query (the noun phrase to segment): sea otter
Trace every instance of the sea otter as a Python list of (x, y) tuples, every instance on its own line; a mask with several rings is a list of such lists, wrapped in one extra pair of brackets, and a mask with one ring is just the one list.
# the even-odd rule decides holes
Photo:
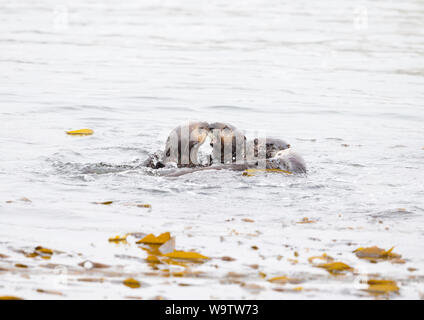
[(168, 136), (163, 154), (156, 153), (149, 156), (144, 163), (144, 166), (150, 167), (154, 169), (164, 168), (169, 163), (174, 163), (179, 167), (194, 167), (198, 165), (198, 149), (204, 142), (209, 133), (209, 126), (207, 122), (188, 122), (175, 128), (174, 128)]
[(305, 162), (303, 158), (297, 153), (290, 148), (288, 148), (277, 152), (273, 158), (267, 159), (266, 164), (266, 169), (280, 169), (288, 171), (292, 173), (306, 173), (307, 171)]

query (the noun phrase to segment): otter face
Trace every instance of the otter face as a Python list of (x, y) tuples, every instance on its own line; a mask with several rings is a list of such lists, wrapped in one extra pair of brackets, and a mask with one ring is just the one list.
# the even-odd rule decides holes
[(233, 131), (237, 130), (234, 126), (224, 123), (216, 122), (209, 125), (210, 135), (211, 141), (210, 146), (212, 147), (217, 144), (218, 144), (219, 140), (221, 140), (221, 145), (223, 145), (226, 141), (230, 141), (232, 139), (233, 135)]
[(233, 163), (237, 161), (245, 158), (246, 142), (246, 138), (242, 132), (233, 126), (229, 124), (217, 122), (209, 125), (210, 133), (209, 133), (211, 140), (210, 146), (214, 148), (213, 154), (210, 158), (211, 162), (217, 158), (220, 163)]
[(282, 150), (276, 153), (275, 157), (269, 160), (275, 166), (281, 169), (289, 171), (295, 173), (306, 173), (307, 171), (305, 162), (303, 158), (299, 154), (295, 152), (290, 149), (285, 149), (287, 150)]
[[(266, 148), (266, 158), (268, 159), (276, 156), (276, 155), (279, 151), (288, 149), (290, 148), (290, 144), (281, 139), (267, 137), (265, 142)], [(258, 143), (259, 143), (257, 138), (255, 138), (254, 141), (254, 153), (257, 157), (259, 152), (258, 147), (259, 149)]]
[(198, 149), (205, 141), (209, 133), (209, 126), (207, 122), (188, 122), (187, 124), (181, 125), (172, 130), (166, 142), (166, 145), (164, 153), (164, 163), (173, 162), (177, 163), (178, 166), (192, 166), (197, 164), (198, 160)]
[(191, 147), (198, 147), (205, 142), (206, 138), (207, 138), (210, 131), (208, 124), (209, 123), (203, 122), (197, 122), (191, 125), (190, 126), (190, 143)]

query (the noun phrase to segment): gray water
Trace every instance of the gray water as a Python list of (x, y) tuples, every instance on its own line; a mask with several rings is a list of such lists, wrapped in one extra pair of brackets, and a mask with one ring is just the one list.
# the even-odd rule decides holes
[[(261, 299), (374, 298), (360, 281), (365, 277), (396, 280), (400, 290), (388, 298), (415, 299), (423, 297), (424, 260), (423, 113), (424, 83), (424, 2), (416, 0), (396, 1), (166, 1), (1, 1), (0, 9), (0, 255), (0, 296), (11, 295), (23, 298), (106, 298)], [(249, 133), (259, 133), (285, 139), (304, 157), (310, 171), (307, 177), (262, 173), (249, 177), (233, 171), (199, 172), (176, 178), (159, 177), (139, 167), (148, 154), (163, 148), (167, 134), (177, 125), (187, 120), (226, 121)], [(107, 238), (132, 232), (159, 234), (168, 231), (176, 237), (177, 249), (197, 251), (213, 259), (191, 268), (201, 276), (161, 277), (162, 269), (179, 266), (159, 265), (159, 271), (144, 262), (147, 254), (134, 244), (114, 245)], [(375, 245), (402, 255), (403, 263), (385, 261), (374, 264), (358, 259), (352, 250)], [(334, 276), (309, 264), (308, 257), (325, 253), (356, 269), (343, 276)], [(39, 245), (60, 251), (48, 261), (23, 255)], [(265, 280), (277, 275), (303, 279), (301, 284), (278, 285)], [(91, 127), (95, 133), (90, 137), (67, 136), (64, 131)], [(109, 268), (87, 270), (77, 265), (85, 260), (108, 264)], [(128, 276), (143, 282), (141, 288), (131, 289), (121, 283)], [(101, 278), (102, 282), (79, 281), (86, 277)], [(305, 216), (316, 223), (298, 224)], [(104, 201), (115, 201), (109, 206), (92, 203)], [(222, 256), (233, 257), (235, 261), (221, 261)], [(150, 204), (152, 208), (139, 208), (136, 204)]]

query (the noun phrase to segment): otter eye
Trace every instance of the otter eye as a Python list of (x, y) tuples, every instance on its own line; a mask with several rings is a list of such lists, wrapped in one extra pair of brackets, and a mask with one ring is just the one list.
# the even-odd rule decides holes
[(170, 150), (169, 148), (166, 152), (166, 156), (169, 157), (170, 155)]

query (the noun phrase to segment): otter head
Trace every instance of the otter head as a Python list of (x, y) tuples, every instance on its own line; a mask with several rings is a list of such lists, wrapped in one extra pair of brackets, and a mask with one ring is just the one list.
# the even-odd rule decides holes
[(164, 154), (164, 163), (173, 162), (177, 163), (178, 166), (193, 166), (198, 164), (198, 149), (205, 141), (209, 133), (209, 127), (207, 122), (188, 122), (187, 124), (181, 125), (171, 131), (166, 143)]
[(190, 137), (190, 147), (192, 148), (197, 147), (197, 148), (204, 143), (210, 131), (209, 126), (207, 122), (192, 122), (194, 123), (190, 123), (189, 127)]
[[(266, 153), (266, 158), (268, 159), (276, 156), (276, 155), (279, 151), (288, 149), (290, 148), (290, 144), (281, 139), (267, 137), (265, 141)], [(256, 137), (254, 140), (254, 153), (255, 157), (257, 157), (259, 153), (259, 141)]]
[(267, 168), (277, 168), (289, 171), (293, 173), (306, 173), (307, 171), (306, 165), (304, 160), (299, 154), (295, 152), (291, 149), (286, 149), (284, 150), (278, 151), (274, 157), (268, 160)]
[(213, 153), (210, 158), (211, 162), (218, 160), (218, 162), (223, 163), (233, 163), (237, 161), (245, 158), (246, 146), (246, 138), (244, 134), (239, 130), (235, 127), (229, 124), (225, 123), (216, 122), (209, 125), (209, 129), (210, 131), (209, 135), (211, 139), (210, 147), (213, 147)]

